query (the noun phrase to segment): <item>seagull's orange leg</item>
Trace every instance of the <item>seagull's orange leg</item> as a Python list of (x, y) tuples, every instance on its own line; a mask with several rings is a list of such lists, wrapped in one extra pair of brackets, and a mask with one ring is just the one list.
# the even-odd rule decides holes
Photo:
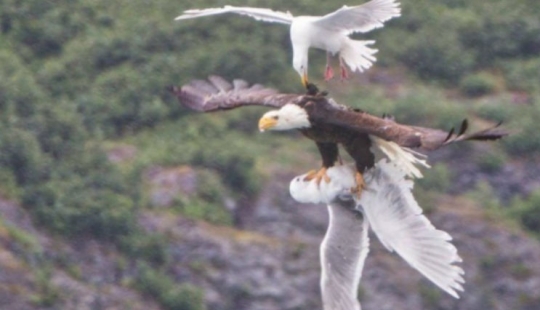
[(334, 76), (334, 72), (331, 66), (330, 65), (330, 58), (331, 56), (329, 52), (327, 52), (327, 59), (325, 72), (324, 77), (325, 81), (327, 81), (331, 80)]
[(329, 183), (331, 179), (330, 178), (326, 173), (327, 172), (327, 168), (325, 167), (323, 167), (318, 171), (313, 170), (309, 172), (308, 173), (305, 178), (304, 176), (304, 181), (308, 181), (315, 180), (318, 186), (322, 180), (325, 179), (323, 180), (327, 183)]
[(349, 74), (347, 69), (342, 58), (341, 57), (339, 58), (340, 62), (341, 80), (342, 81), (349, 79)]

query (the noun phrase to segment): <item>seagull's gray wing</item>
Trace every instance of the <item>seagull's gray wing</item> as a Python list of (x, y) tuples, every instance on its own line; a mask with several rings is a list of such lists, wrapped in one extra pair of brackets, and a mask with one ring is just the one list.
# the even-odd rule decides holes
[(259, 21), (280, 23), (285, 24), (291, 24), (294, 17), (290, 12), (284, 12), (274, 11), (270, 9), (263, 8), (241, 7), (236, 7), (227, 5), (222, 8), (193, 9), (184, 11), (184, 14), (179, 16), (174, 19), (177, 20), (182, 20), (214, 15), (229, 13), (234, 13), (251, 17)]
[(368, 188), (362, 192), (361, 197), (357, 203), (375, 234), (389, 251), (394, 251), (428, 279), (455, 298), (459, 298), (458, 291), (463, 291), (462, 285), (464, 281), (463, 277), (464, 271), (454, 264), (462, 261), (457, 253), (457, 249), (449, 242), (453, 239), (445, 231), (437, 230), (423, 214), (412, 194), (413, 181), (405, 179), (405, 172), (392, 162), (381, 160), (370, 170), (363, 175)]
[(400, 16), (400, 11), (399, 4), (393, 0), (373, 0), (358, 6), (349, 7), (345, 6), (338, 10), (328, 14), (315, 21), (314, 23), (322, 27), (336, 31), (343, 32), (348, 34), (356, 32), (367, 32), (380, 27), (384, 27), (384, 22), (394, 17)]
[(360, 310), (360, 304), (358, 301), (358, 288), (364, 263), (369, 250), (368, 223), (363, 218), (360, 212), (354, 210), (354, 201), (347, 201), (338, 200), (328, 206), (329, 216), (329, 225), (326, 234), (320, 247), (321, 271), (321, 288), (323, 304), (323, 309), (342, 310)]

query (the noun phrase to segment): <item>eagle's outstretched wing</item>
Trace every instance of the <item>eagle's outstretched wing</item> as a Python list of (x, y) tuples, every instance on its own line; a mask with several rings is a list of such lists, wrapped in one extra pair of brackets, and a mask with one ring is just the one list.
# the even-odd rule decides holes
[(457, 133), (452, 128), (449, 132), (437, 129), (415, 126), (411, 126), (400, 124), (389, 118), (380, 118), (365, 112), (361, 112), (350, 109), (344, 109), (335, 105), (329, 104), (327, 100), (320, 100), (311, 104), (307, 103), (304, 107), (308, 112), (312, 120), (329, 124), (351, 130), (376, 136), (385, 140), (394, 142), (402, 147), (415, 148), (419, 148), (425, 150), (434, 150), (445, 145), (459, 141), (470, 140), (497, 140), (509, 134), (509, 132), (499, 127), (499, 124), (487, 129), (471, 133), (466, 133), (468, 127), (468, 123), (465, 119)]
[(365, 112), (359, 112), (335, 103), (329, 98), (322, 96), (309, 96), (298, 94), (280, 94), (276, 90), (257, 84), (251, 86), (243, 80), (235, 80), (231, 83), (218, 76), (209, 76), (208, 81), (202, 80), (195, 80), (180, 88), (172, 86), (172, 90), (182, 105), (197, 111), (206, 112), (231, 109), (243, 106), (252, 105), (280, 108), (288, 103), (301, 104), (308, 113), (311, 121), (343, 128), (361, 133), (366, 133), (396, 143), (402, 147), (417, 148), (428, 150), (433, 150), (450, 143), (467, 140), (497, 140), (510, 133), (497, 125), (481, 131), (470, 133), (466, 133), (469, 124), (465, 120), (456, 134), (453, 128), (450, 132), (441, 130), (400, 124), (389, 118), (381, 118)]
[(288, 103), (300, 101), (304, 96), (292, 94), (278, 94), (276, 90), (257, 84), (250, 86), (245, 80), (235, 80), (231, 83), (218, 76), (209, 76), (208, 81), (202, 80), (193, 80), (190, 83), (179, 88), (174, 86), (170, 88), (182, 105), (199, 112), (208, 112), (231, 109), (243, 106), (254, 105), (279, 108)]

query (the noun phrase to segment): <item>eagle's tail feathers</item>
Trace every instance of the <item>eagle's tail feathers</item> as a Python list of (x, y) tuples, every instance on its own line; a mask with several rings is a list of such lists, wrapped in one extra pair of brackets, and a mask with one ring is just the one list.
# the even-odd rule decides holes
[(472, 140), (483, 141), (488, 141), (501, 139), (505, 136), (509, 135), (509, 131), (498, 127), (503, 123), (501, 122), (494, 126), (483, 130), (467, 134), (468, 124), (466, 118), (463, 122), (457, 135), (454, 135), (454, 128), (450, 131), (448, 137), (444, 141), (443, 145), (444, 145), (460, 141)]

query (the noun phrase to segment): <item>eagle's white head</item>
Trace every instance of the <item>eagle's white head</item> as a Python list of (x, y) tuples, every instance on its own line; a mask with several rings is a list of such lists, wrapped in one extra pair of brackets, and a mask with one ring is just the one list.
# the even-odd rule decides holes
[(311, 127), (306, 110), (295, 104), (285, 104), (281, 109), (277, 110), (273, 110), (268, 112), (263, 115), (259, 121), (259, 131), (272, 130), (284, 130), (297, 129)]

